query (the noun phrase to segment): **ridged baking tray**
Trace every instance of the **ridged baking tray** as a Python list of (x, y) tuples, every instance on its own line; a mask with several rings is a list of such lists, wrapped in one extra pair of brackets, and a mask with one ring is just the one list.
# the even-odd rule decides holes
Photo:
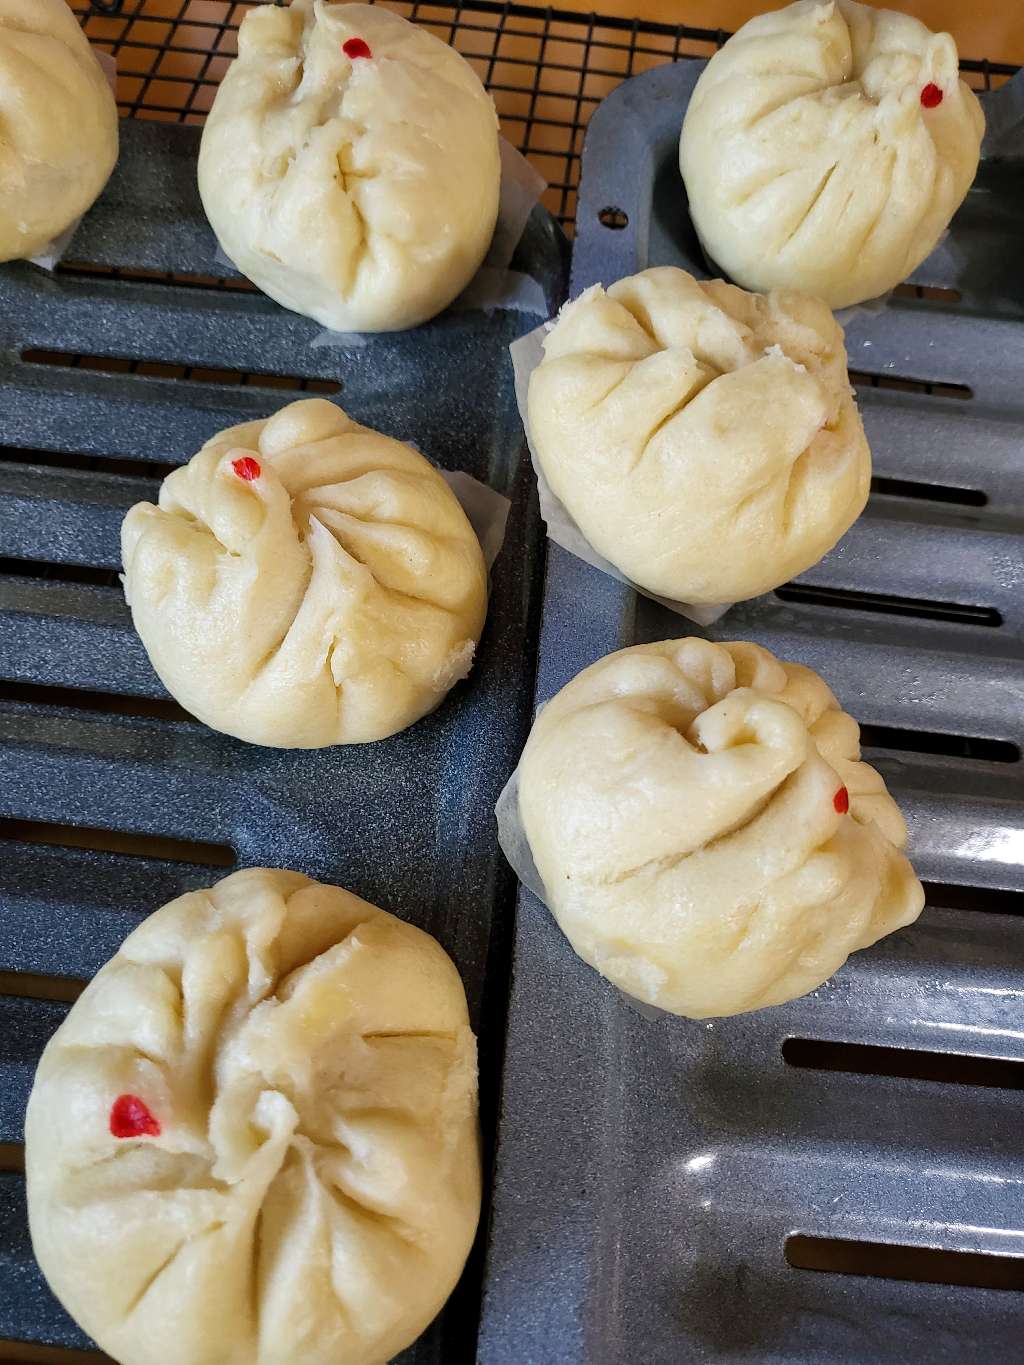
[[(707, 635), (754, 640), (819, 670), (862, 725), (866, 756), (882, 770), (909, 820), (915, 865), (928, 887), (928, 905), (919, 923), (860, 955), (806, 1000), (726, 1021), (645, 1020), (577, 959), (544, 907), (521, 891), (481, 1357), (489, 1365), (682, 1365), (683, 1361), (769, 1365), (991, 1365), (1024, 1353), (1024, 782), (1020, 757), (1024, 734), (1024, 254), (1024, 175), (1020, 165), (985, 163), (945, 242), (878, 316), (856, 316), (846, 336), (874, 461), (876, 486), (865, 514), (827, 559), (787, 587), (731, 611)], [(685, 61), (626, 81), (592, 117), (584, 152), (571, 293), (662, 263), (708, 276), (689, 218), (676, 158), (681, 119), (701, 65)], [(536, 701), (543, 701), (592, 660), (628, 644), (695, 633), (696, 627), (552, 546), (545, 590)]]
[[(224, 287), (194, 181), (199, 128), (124, 120), (120, 164), (105, 194), (83, 223), (54, 277), (21, 263), (0, 270), (0, 886), (0, 1359), (20, 1359), (18, 1343), (77, 1348), (90, 1346), (47, 1290), (29, 1248), (21, 1167), (22, 1119), (38, 1054), (80, 988), (142, 918), (171, 897), (224, 876), (231, 866), (282, 865), (347, 887), (437, 935), (460, 969), (480, 1039), (483, 1122), (491, 1146), (507, 991), (514, 883), (497, 847), (490, 811), (529, 726), (543, 547), (530, 470), (506, 360), (509, 341), (539, 320), (521, 313), (450, 312), (425, 327), (346, 350), (309, 346), (321, 328), (251, 291)], [(202, 727), (169, 702), (134, 634), (118, 581), (120, 518), (135, 500), (155, 497), (159, 477), (223, 426), (262, 416), (309, 391), (335, 397), (360, 421), (415, 444), (446, 468), (467, 470), (513, 500), (507, 538), (494, 569), (488, 621), (474, 671), (434, 714), (402, 734), (379, 744), (305, 752), (256, 749)], [(475, 1348), (481, 1258), (479, 1249), (447, 1310), (406, 1359), (422, 1363), (471, 1359)], [(548, 213), (535, 209), (513, 265), (540, 281), (553, 311), (564, 293), (566, 242)]]

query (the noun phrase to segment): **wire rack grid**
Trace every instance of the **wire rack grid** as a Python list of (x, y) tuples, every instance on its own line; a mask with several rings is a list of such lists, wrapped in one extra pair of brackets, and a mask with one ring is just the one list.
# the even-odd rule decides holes
[[(723, 31), (608, 17), (492, 0), (433, 4), (417, 0), (381, 0), (387, 7), (440, 36), (464, 55), (494, 96), (504, 136), (526, 154), (549, 184), (543, 202), (570, 233), (573, 227), (583, 139), (588, 119), (600, 101), (626, 78), (679, 58), (709, 56), (729, 35)], [(118, 59), (118, 100), (125, 116), (201, 124), (212, 103), (217, 85), (237, 49), (237, 27), (253, 4), (232, 0), (91, 0), (72, 0), (90, 39)], [(969, 82), (986, 90), (1014, 73), (1013, 65), (985, 60), (962, 63)]]

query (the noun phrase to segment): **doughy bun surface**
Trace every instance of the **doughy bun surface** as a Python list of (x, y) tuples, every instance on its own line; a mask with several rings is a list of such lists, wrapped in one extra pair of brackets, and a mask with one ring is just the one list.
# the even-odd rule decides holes
[(198, 181), (206, 213), (226, 253), (240, 270), (276, 301), (339, 331), (388, 331), (412, 327), (434, 316), (457, 296), (477, 271), (489, 247), (497, 216), (501, 173), (495, 108), (470, 65), (447, 44), (397, 15), (377, 6), (294, 0), (290, 7), (258, 6), (247, 13), (239, 32), (239, 53), (220, 86), (202, 134)]
[(717, 605), (749, 598), (787, 581), (817, 562), (841, 537), (865, 506), (871, 474), (870, 454), (848, 379), (843, 332), (823, 302), (787, 290), (754, 295), (721, 281), (700, 282), (678, 268), (661, 266), (619, 281), (606, 290), (596, 285), (565, 306), (544, 342), (544, 359), (531, 376), (527, 408), (533, 445), (547, 481), (593, 547), (635, 584), (650, 593), (688, 603)]
[(456, 1282), (475, 1234), (480, 1202), (475, 1049), (462, 985), (451, 961), (432, 937), (342, 890), (292, 873), (255, 868), (175, 900), (147, 919), (87, 987), (42, 1055), (27, 1113), (26, 1156), (30, 1222), (36, 1256), (53, 1290), (82, 1327), (122, 1365), (379, 1365), (412, 1341), (435, 1316)]
[(87, 210), (102, 191), (114, 167), (118, 152), (118, 116), (115, 100), (107, 80), (71, 9), (61, 0), (0, 0), (0, 261), (32, 257), (46, 247)]
[(923, 905), (923, 891), (904, 853), (906, 826), (879, 773), (860, 760), (858, 727), (814, 671), (778, 660), (759, 646), (689, 638), (633, 647), (608, 656), (580, 673), (543, 708), (534, 725), (519, 768), (519, 814), (550, 908), (578, 954), (627, 993), (655, 1007), (690, 1017), (729, 1015), (780, 1003), (812, 991), (838, 969), (850, 953), (915, 920)]
[(124, 585), (136, 628), (162, 681), (179, 703), (213, 728), (263, 746), (308, 748), (378, 739), (403, 729), (437, 706), (456, 681), (468, 674), (486, 613), (487, 574), (479, 543), (455, 496), (435, 468), (411, 447), (359, 425), (326, 399), (293, 402), (269, 419), (226, 429), (162, 482), (158, 505), (138, 504), (127, 513), (122, 530)]
[(694, 224), (710, 258), (736, 282), (750, 289), (795, 288), (817, 295), (835, 309), (881, 295), (906, 279), (932, 251), (968, 191), (976, 172), (985, 120), (976, 96), (959, 76), (957, 48), (949, 34), (934, 34), (915, 17), (846, 0), (799, 0), (795, 4), (749, 21), (713, 56), (698, 81), (686, 113), (680, 142), (680, 164)]

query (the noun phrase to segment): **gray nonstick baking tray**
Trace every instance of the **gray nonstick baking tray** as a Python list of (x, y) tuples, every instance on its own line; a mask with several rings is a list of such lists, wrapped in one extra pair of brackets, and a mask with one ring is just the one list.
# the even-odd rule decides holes
[[(1020, 166), (987, 163), (940, 249), (887, 309), (849, 324), (848, 347), (874, 457), (876, 487), (863, 517), (823, 563), (781, 590), (733, 610), (708, 635), (751, 639), (819, 669), (862, 726), (866, 755), (882, 769), (910, 821), (914, 862), (929, 888), (921, 921), (856, 958), (810, 998), (734, 1020), (646, 1020), (576, 958), (542, 904), (520, 892), (481, 1358), (489, 1365), (681, 1365), (684, 1361), (765, 1365), (983, 1365), (1024, 1358), (1024, 722), (1024, 477), (1024, 180)], [(662, 263), (706, 276), (677, 169), (678, 130), (700, 66), (686, 61), (628, 80), (594, 114), (584, 153), (571, 293)], [(554, 546), (548, 557), (536, 701), (547, 699), (584, 665), (620, 646), (695, 632), (696, 628)]]
[[(498, 850), (490, 811), (529, 727), (543, 548), (530, 470), (506, 359), (508, 343), (539, 320), (519, 313), (451, 312), (415, 332), (375, 338), (356, 349), (310, 348), (318, 327), (249, 290), (216, 287), (215, 245), (194, 188), (198, 128), (124, 120), (120, 163), (108, 189), (81, 227), (64, 259), (76, 262), (51, 277), (24, 263), (0, 270), (0, 1038), (0, 1360), (70, 1360), (48, 1350), (91, 1346), (50, 1295), (32, 1257), (26, 1224), (21, 1146), (23, 1113), (38, 1055), (80, 988), (141, 918), (173, 896), (221, 877), (233, 866), (283, 865), (345, 886), (435, 933), (461, 969), (480, 1042), (483, 1123), (491, 1144), (508, 982), (514, 880)], [(306, 392), (332, 395), (361, 421), (416, 444), (445, 467), (465, 469), (513, 499), (507, 538), (493, 573), (489, 618), (474, 671), (434, 714), (394, 739), (367, 746), (287, 753), (249, 746), (205, 729), (168, 701), (132, 629), (118, 581), (120, 521), (129, 504), (156, 495), (159, 477), (224, 425), (265, 415)], [(446, 1312), (404, 1359), (423, 1364), (474, 1358), (482, 1258), (478, 1249)], [(566, 242), (548, 214), (536, 209), (513, 264), (542, 282), (552, 311), (564, 293)]]

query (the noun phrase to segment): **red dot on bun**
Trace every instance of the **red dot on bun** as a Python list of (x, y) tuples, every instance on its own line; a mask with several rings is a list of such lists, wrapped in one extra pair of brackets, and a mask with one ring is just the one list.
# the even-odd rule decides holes
[(842, 815), (848, 812), (849, 806), (849, 794), (847, 789), (844, 785), (835, 794), (833, 800), (833, 804), (837, 813)]
[(934, 83), (930, 82), (922, 88), (920, 95), (920, 101), (923, 107), (930, 109), (934, 108), (941, 104), (944, 97), (942, 89)]
[(253, 481), (259, 478), (261, 474), (261, 468), (257, 460), (249, 456), (237, 458), (232, 463), (232, 468), (237, 476), (245, 481)]
[(361, 59), (367, 59), (372, 57), (372, 53), (368, 44), (361, 37), (347, 39), (342, 46), (343, 53), (352, 60)]
[(122, 1094), (115, 1101), (111, 1108), (109, 1119), (110, 1133), (117, 1138), (128, 1138), (146, 1136), (160, 1136), (161, 1125), (145, 1103), (139, 1097), (129, 1094)]

